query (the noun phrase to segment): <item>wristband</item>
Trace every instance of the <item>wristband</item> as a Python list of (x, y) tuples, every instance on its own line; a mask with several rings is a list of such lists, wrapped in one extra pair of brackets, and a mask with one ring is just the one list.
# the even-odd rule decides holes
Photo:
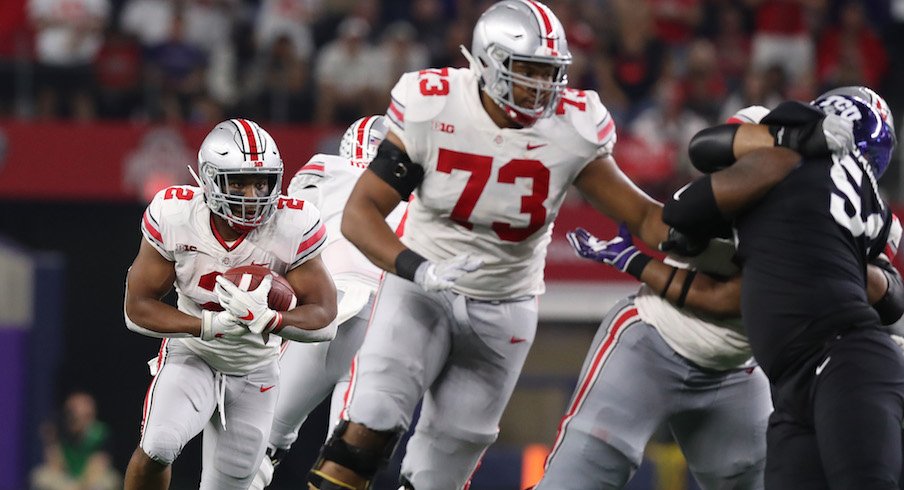
[(637, 252), (629, 261), (625, 269), (627, 273), (639, 280), (642, 273), (646, 266), (653, 258), (641, 252)]
[(686, 298), (697, 272), (696, 270), (689, 270), (683, 284), (682, 289), (678, 298), (675, 305), (679, 308), (681, 308), (685, 305)]
[(414, 281), (415, 272), (421, 264), (427, 261), (427, 259), (411, 250), (406, 248), (395, 258), (395, 265), (396, 275), (410, 281)]
[(667, 294), (669, 288), (679, 268), (673, 266), (670, 274), (660, 294), (660, 298), (665, 298)]

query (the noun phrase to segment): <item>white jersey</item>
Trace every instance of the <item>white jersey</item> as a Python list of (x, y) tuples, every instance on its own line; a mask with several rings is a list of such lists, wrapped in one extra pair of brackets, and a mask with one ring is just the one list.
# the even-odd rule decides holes
[[(178, 310), (200, 318), (202, 310), (222, 311), (214, 290), (216, 277), (232, 267), (252, 264), (263, 265), (282, 275), (320, 254), (327, 239), (326, 227), (321, 222), (319, 209), (301, 200), (281, 197), (271, 220), (231, 243), (224, 241), (214, 227), (212, 215), (204, 200), (203, 192), (200, 188), (191, 186), (175, 186), (160, 191), (154, 198), (143, 215), (141, 229), (145, 238), (164, 258), (175, 263), (176, 278), (175, 285), (178, 296)], [(246, 374), (277, 358), (281, 339), (272, 335), (266, 344), (261, 336), (249, 332), (239, 337), (229, 337), (206, 341), (194, 337), (171, 339), (182, 343), (215, 369), (226, 374)]]
[(426, 258), (437, 261), (468, 252), (485, 262), (478, 271), (464, 275), (452, 288), (458, 293), (480, 299), (504, 299), (539, 294), (544, 291), (543, 277), (546, 249), (551, 237), (552, 226), (570, 184), (590, 160), (610, 154), (615, 141), (614, 122), (594, 91), (567, 90), (555, 114), (523, 129), (499, 128), (490, 118), (481, 104), (477, 75), (468, 69), (443, 68), (404, 74), (392, 91), (387, 117), (392, 131), (401, 139), (411, 160), (424, 168), (424, 177), (409, 208), (403, 243)]
[[(343, 211), (354, 185), (367, 168), (369, 162), (348, 159), (340, 156), (321, 154), (316, 154), (295, 174), (288, 187), (288, 195), (314, 202), (320, 210), (322, 218), (327, 230), (328, 238), (322, 254), (322, 258), (338, 288), (343, 290), (347, 282), (355, 282), (366, 286), (372, 292), (377, 288), (383, 271), (376, 266), (342, 235), (340, 230)], [(398, 231), (407, 205), (403, 202), (387, 216), (386, 221), (391, 228)]]
[[(642, 320), (656, 328), (660, 335), (673, 350), (701, 367), (718, 370), (732, 369), (753, 364), (750, 346), (742, 326), (740, 317), (729, 319), (714, 319), (683, 309), (679, 309), (660, 297), (658, 292), (643, 284), (635, 299), (635, 304)], [(735, 249), (733, 243), (721, 240), (714, 242), (704, 253), (688, 262), (681, 262), (672, 257), (666, 257), (666, 263), (683, 268), (691, 268), (724, 276), (730, 276), (737, 273), (738, 269), (732, 260)]]

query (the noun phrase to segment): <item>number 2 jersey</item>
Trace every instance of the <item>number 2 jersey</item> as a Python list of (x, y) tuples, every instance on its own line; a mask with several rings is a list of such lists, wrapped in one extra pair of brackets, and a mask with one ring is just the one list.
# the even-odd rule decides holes
[[(175, 286), (178, 296), (178, 310), (199, 318), (203, 310), (222, 311), (214, 290), (216, 277), (231, 268), (242, 265), (263, 265), (282, 275), (320, 254), (327, 240), (327, 232), (316, 207), (300, 200), (281, 197), (272, 217), (266, 224), (260, 226), (231, 243), (224, 241), (214, 227), (212, 215), (204, 200), (203, 192), (199, 187), (177, 186), (162, 190), (154, 198), (144, 213), (140, 227), (145, 239), (166, 259), (174, 263), (176, 274)], [(215, 369), (227, 374), (244, 374), (277, 359), (281, 338), (272, 335), (265, 344), (262, 336), (249, 331), (245, 335), (205, 341), (195, 337), (180, 337), (171, 340), (181, 342)]]
[(738, 255), (742, 262), (742, 306), (743, 320), (755, 357), (768, 376), (774, 381), (824, 347), (824, 342), (840, 331), (853, 328), (878, 328), (881, 324), (878, 315), (868, 302), (866, 291), (866, 264), (883, 253), (892, 259), (901, 237), (900, 225), (880, 196), (872, 173), (853, 154), (804, 161), (758, 203), (737, 218)]
[(426, 258), (437, 261), (468, 252), (485, 262), (479, 270), (465, 275), (452, 288), (460, 294), (479, 299), (498, 300), (539, 294), (544, 291), (543, 276), (546, 248), (551, 238), (552, 226), (569, 186), (585, 166), (596, 157), (609, 155), (615, 142), (614, 122), (594, 91), (567, 90), (554, 114), (538, 121), (531, 128), (498, 128), (482, 106), (477, 74), (468, 69), (442, 68), (404, 74), (392, 90), (387, 116), (391, 131), (400, 138), (411, 160), (424, 168), (424, 176), (409, 207), (403, 243)]

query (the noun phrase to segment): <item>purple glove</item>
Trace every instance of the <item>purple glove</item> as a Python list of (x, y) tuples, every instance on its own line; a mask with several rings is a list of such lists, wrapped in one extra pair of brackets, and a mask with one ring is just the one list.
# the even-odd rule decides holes
[(567, 239), (578, 255), (582, 257), (604, 263), (638, 278), (643, 269), (651, 258), (639, 250), (634, 246), (632, 237), (625, 224), (620, 224), (618, 236), (607, 241), (598, 239), (583, 228), (578, 228), (565, 234)]

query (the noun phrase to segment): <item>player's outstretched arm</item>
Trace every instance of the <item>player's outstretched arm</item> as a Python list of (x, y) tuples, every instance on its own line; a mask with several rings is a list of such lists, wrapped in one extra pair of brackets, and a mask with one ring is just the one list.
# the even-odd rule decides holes
[(674, 267), (643, 253), (634, 246), (631, 236), (624, 224), (619, 227), (619, 235), (609, 240), (600, 240), (581, 228), (569, 232), (565, 235), (574, 249), (579, 256), (609, 265), (636, 278), (647, 285), (672, 304), (680, 308), (685, 307), (717, 317), (735, 317), (740, 315), (740, 275), (725, 280), (706, 274)]
[(132, 330), (142, 334), (157, 337), (184, 337), (195, 336), (207, 340), (220, 336), (240, 333), (244, 328), (237, 324), (232, 316), (227, 313), (204, 312), (204, 317), (200, 319), (182, 312), (160, 300), (172, 289), (176, 275), (174, 263), (167, 260), (143, 238), (139, 251), (127, 275), (124, 308), (125, 319), (128, 327)]
[(595, 208), (615, 221), (625, 223), (632, 234), (654, 248), (667, 238), (668, 228), (662, 221), (662, 205), (637, 187), (619, 168), (611, 157), (598, 157), (585, 166), (574, 182), (575, 186)]

